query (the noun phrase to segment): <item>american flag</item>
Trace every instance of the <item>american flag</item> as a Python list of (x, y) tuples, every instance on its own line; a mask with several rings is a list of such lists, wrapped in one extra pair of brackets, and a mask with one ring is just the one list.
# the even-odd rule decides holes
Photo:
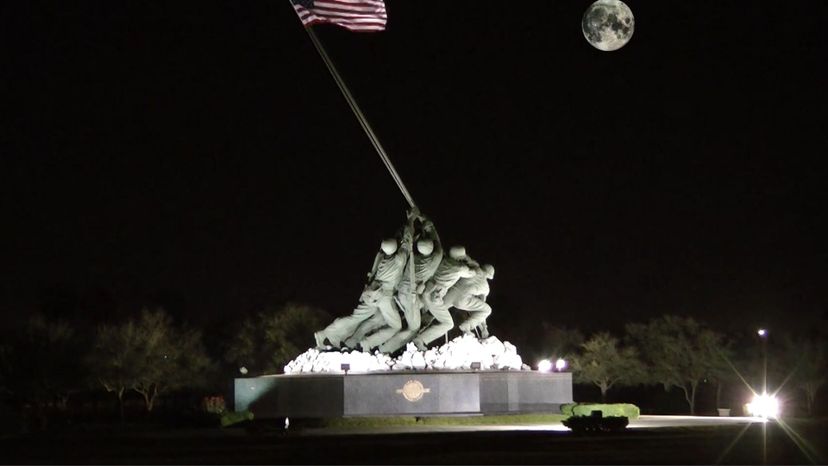
[(384, 31), (387, 20), (387, 15), (384, 0), (290, 0), (304, 25), (308, 26), (319, 23), (329, 23), (338, 25), (352, 31)]

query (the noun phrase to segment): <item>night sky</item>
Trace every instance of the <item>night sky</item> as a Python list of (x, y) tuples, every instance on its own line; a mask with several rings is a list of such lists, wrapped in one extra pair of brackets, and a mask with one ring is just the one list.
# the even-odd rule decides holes
[[(445, 245), (464, 244), (472, 258), (495, 265), (490, 330), (511, 339), (542, 320), (592, 330), (668, 313), (687, 314), (726, 329), (765, 323), (789, 326), (824, 316), (828, 307), (828, 213), (826, 207), (828, 42), (824, 35), (828, 4), (819, 0), (783, 2), (628, 0), (637, 22), (632, 42), (617, 52), (600, 52), (584, 41), (579, 22), (590, 0), (504, 2), (387, 0), (388, 30), (382, 33), (353, 33), (330, 26), (315, 27), (422, 211), (434, 220)], [(72, 302), (76, 313), (98, 316), (135, 311), (141, 304), (162, 305), (178, 316), (203, 325), (220, 325), (286, 300), (314, 303), (336, 316), (351, 313), (380, 241), (403, 224), (407, 205), (345, 103), (287, 0), (238, 2), (11, 2), (0, 8), (4, 55), (0, 185), (3, 219), (0, 235), (0, 313), (9, 318), (58, 302)]]

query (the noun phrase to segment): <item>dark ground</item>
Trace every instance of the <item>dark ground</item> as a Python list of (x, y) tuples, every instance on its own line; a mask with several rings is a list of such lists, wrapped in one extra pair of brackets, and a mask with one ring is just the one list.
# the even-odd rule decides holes
[(252, 434), (240, 428), (164, 431), (109, 430), (67, 433), (45, 436), (7, 436), (0, 439), (0, 459), (3, 463), (126, 464), (254, 464), (277, 463), (302, 464), (533, 464), (556, 463), (583, 464), (762, 464), (805, 464), (825, 462), (825, 448), (822, 441), (826, 436), (828, 421), (788, 422), (805, 441), (818, 448), (807, 456), (778, 425), (768, 424), (766, 461), (762, 455), (762, 424), (752, 424), (727, 455), (728, 446), (739, 436), (742, 426), (691, 428), (640, 429), (612, 435), (579, 436), (566, 432), (527, 431), (489, 432), (435, 432), (371, 435), (314, 435), (312, 430), (281, 435), (271, 432)]

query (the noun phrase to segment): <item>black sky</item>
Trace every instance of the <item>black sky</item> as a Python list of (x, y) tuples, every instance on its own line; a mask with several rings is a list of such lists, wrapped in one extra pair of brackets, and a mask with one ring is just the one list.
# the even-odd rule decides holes
[[(609, 54), (592, 49), (580, 33), (580, 20), (589, 0), (502, 2), (467, 0), (435, 2), (388, 0), (389, 25), (385, 33), (357, 34), (325, 26), (316, 28), (422, 210), (434, 219), (444, 242), (465, 244), (471, 256), (498, 268), (491, 294), (493, 332), (510, 336), (542, 319), (591, 329), (665, 313), (684, 313), (730, 328), (764, 322), (791, 324), (828, 310), (828, 226), (825, 179), (828, 42), (825, 38), (826, 2), (628, 1), (636, 17), (636, 33), (627, 47)], [(286, 0), (241, 2), (16, 2), (0, 7), (4, 46), (2, 188), (1, 311), (8, 317), (56, 299), (77, 299), (83, 309), (161, 304), (190, 319), (212, 325), (285, 300), (309, 301), (337, 315), (351, 312), (380, 240), (403, 224), (405, 202), (351, 114)]]

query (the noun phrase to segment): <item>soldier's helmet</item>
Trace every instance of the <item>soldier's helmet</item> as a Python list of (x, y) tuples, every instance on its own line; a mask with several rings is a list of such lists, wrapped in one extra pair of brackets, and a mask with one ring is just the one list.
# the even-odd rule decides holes
[(494, 275), (494, 267), (490, 264), (483, 264), (482, 269), (489, 280), (493, 279)]
[(466, 256), (466, 252), (465, 247), (461, 246), (454, 246), (450, 249), (449, 254), (449, 256), (453, 259), (457, 260), (464, 259)]
[(382, 241), (381, 245), (381, 249), (386, 255), (390, 255), (394, 254), (397, 250), (398, 247), (396, 239), (390, 238)]
[(417, 243), (417, 249), (420, 254), (424, 256), (428, 256), (433, 253), (434, 247), (434, 242), (430, 239), (420, 239)]

